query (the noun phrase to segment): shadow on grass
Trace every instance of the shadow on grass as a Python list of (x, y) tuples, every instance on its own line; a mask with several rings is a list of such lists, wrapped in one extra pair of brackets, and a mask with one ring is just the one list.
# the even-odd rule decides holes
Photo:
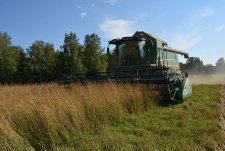
[(168, 98), (162, 98), (164, 99), (160, 99), (160, 101), (156, 104), (159, 106), (164, 107), (175, 106), (183, 102), (184, 101), (177, 101), (171, 100)]

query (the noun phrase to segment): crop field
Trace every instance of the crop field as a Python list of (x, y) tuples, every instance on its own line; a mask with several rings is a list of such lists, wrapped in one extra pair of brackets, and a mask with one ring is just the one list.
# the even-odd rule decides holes
[(84, 84), (74, 84), (67, 88), (54, 84), (32, 85), (22, 85), (0, 86), (0, 151), (45, 150), (64, 151), (83, 150), (130, 151), (134, 150), (138, 151), (155, 150), (197, 150), (221, 150), (225, 149), (224, 121), (225, 116), (223, 105), (225, 104), (222, 96), (223, 90), (222, 85), (193, 85), (193, 96), (189, 99), (179, 104), (167, 103), (163, 95), (158, 92), (154, 86), (150, 87), (139, 84), (135, 85), (125, 84), (104, 83), (98, 84), (94, 83)]

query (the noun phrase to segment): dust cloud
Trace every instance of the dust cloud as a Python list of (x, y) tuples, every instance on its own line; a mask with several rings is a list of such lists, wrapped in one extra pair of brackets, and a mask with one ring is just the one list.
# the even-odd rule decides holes
[(225, 74), (192, 74), (194, 75), (189, 75), (189, 78), (191, 82), (193, 85), (204, 84), (225, 84)]

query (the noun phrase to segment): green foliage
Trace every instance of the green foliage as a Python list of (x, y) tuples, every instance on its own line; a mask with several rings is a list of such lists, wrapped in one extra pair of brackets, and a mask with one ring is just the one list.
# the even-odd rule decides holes
[(62, 71), (62, 73), (67, 74), (74, 74), (79, 73), (84, 71), (84, 70), (81, 58), (81, 47), (78, 42), (78, 37), (77, 39), (76, 33), (74, 33), (70, 32), (69, 34), (65, 34), (65, 36), (64, 43), (62, 47), (63, 51), (63, 53), (60, 53), (59, 58), (59, 63), (61, 63)]
[(100, 62), (99, 67), (101, 72), (105, 72), (107, 69), (108, 63), (108, 59), (107, 54), (105, 54), (101, 53), (100, 55), (99, 53), (99, 58)]
[(35, 81), (44, 82), (44, 81), (48, 81), (54, 78), (55, 60), (55, 52), (53, 44), (47, 43), (46, 43), (43, 41), (35, 41), (29, 49), (28, 52), (30, 64), (30, 67), (32, 71), (33, 76)]
[(187, 64), (181, 64), (181, 68), (186, 71), (192, 72), (197, 73), (195, 72), (200, 72), (202, 71), (204, 66), (202, 60), (198, 57), (189, 57), (186, 63)]
[(116, 55), (116, 51), (115, 48), (112, 52), (112, 53), (107, 54), (108, 56), (108, 62), (107, 71), (114, 71), (112, 70), (116, 69), (117, 65), (117, 59)]
[(180, 67), (186, 72), (188, 72), (196, 74), (204, 74), (225, 73), (225, 61), (223, 57), (222, 59), (222, 57), (217, 60), (216, 65), (217, 66), (211, 65), (213, 64), (208, 64), (204, 65), (202, 61), (199, 57), (191, 57), (187, 60), (186, 64), (180, 63)]
[(108, 64), (108, 55), (104, 54), (100, 44), (100, 38), (95, 34), (87, 35), (85, 38), (84, 46), (80, 45), (76, 33), (70, 32), (69, 34), (65, 34), (64, 43), (61, 47), (62, 51), (56, 51), (53, 44), (45, 42), (41, 40), (35, 41), (29, 48), (26, 52), (19, 46), (12, 45), (11, 41), (11, 37), (6, 33), (0, 32), (0, 83), (15, 83), (48, 82), (55, 80), (59, 75), (65, 74), (70, 75), (80, 73), (85, 73), (106, 71)]
[(14, 82), (21, 83), (25, 83), (33, 81), (30, 79), (32, 79), (31, 74), (32, 76), (31, 72), (31, 69), (29, 63), (29, 59), (26, 53), (22, 48), (18, 47), (18, 51), (17, 49), (19, 55), (18, 59), (17, 70), (15, 73)]
[(217, 68), (218, 67), (223, 66), (225, 65), (225, 61), (224, 58), (221, 57), (221, 59), (220, 57), (216, 63)]
[(87, 73), (98, 72), (102, 72), (106, 71), (107, 65), (107, 59), (106, 55), (103, 54), (103, 51), (100, 45), (100, 38), (95, 34), (90, 34), (92, 35), (87, 35), (85, 36), (84, 47), (83, 59), (83, 63), (87, 71)]
[(224, 57), (223, 59), (222, 57), (218, 59), (216, 63), (216, 68), (217, 72), (225, 72), (225, 62)]
[(0, 83), (6, 83), (13, 82), (14, 74), (17, 70), (18, 61), (19, 57), (18, 49), (20, 50), (21, 48), (14, 46), (11, 45), (11, 37), (6, 33), (4, 33), (0, 32)]

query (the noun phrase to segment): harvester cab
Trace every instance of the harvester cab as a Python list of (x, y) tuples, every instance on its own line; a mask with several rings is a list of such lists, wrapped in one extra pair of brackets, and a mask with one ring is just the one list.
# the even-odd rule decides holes
[[(117, 81), (125, 81), (147, 83), (162, 84), (166, 85), (171, 100), (177, 101), (181, 101), (186, 99), (192, 95), (192, 89), (191, 84), (188, 78), (188, 73), (183, 74), (180, 69), (179, 64), (178, 58), (178, 54), (182, 55), (186, 58), (190, 57), (186, 52), (169, 47), (167, 43), (161, 39), (151, 34), (145, 32), (141, 32), (137, 31), (132, 37), (124, 37), (120, 39), (114, 39), (108, 42), (111, 46), (111, 44), (115, 45), (114, 51), (116, 56), (117, 64), (116, 71), (108, 75)], [(109, 49), (106, 50), (109, 52)]]
[[(109, 40), (109, 44), (112, 44), (116, 46), (114, 50), (116, 51), (117, 61), (117, 67), (120, 69), (127, 69), (131, 68), (134, 69), (137, 67), (138, 69), (142, 68), (153, 67), (171, 67), (175, 69), (177, 71), (179, 71), (179, 67), (178, 54), (182, 55), (186, 58), (190, 57), (189, 56), (188, 53), (172, 48), (168, 47), (168, 44), (164, 41), (157, 37), (151, 34), (143, 32), (137, 32), (131, 37), (124, 37), (120, 39), (114, 39), (110, 41)], [(108, 49), (108, 54), (109, 52), (109, 47)]]

